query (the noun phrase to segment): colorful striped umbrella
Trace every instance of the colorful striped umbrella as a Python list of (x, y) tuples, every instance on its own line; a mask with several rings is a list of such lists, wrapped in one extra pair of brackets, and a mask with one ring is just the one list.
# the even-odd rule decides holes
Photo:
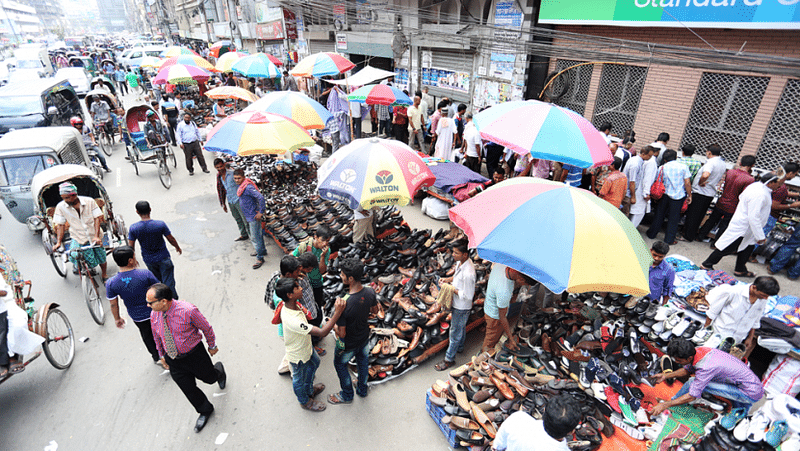
[(232, 65), (239, 60), (247, 55), (247, 54), (240, 52), (231, 51), (223, 54), (217, 60), (215, 68), (220, 72), (231, 72)]
[(210, 73), (196, 66), (189, 66), (181, 64), (173, 64), (175, 65), (167, 66), (160, 70), (156, 76), (151, 82), (155, 84), (194, 84), (199, 81), (207, 81), (210, 77)]
[(277, 91), (269, 93), (246, 108), (244, 111), (259, 111), (282, 115), (290, 118), (302, 125), (306, 130), (315, 129), (323, 129), (328, 120), (332, 116), (330, 112), (320, 104), (312, 99), (300, 93), (291, 91)]
[(407, 205), (420, 188), (434, 185), (435, 177), (416, 152), (400, 141), (372, 138), (356, 140), (338, 150), (318, 170), (318, 191), (323, 198), (343, 203), (354, 209), (359, 208), (365, 209), (389, 205)]
[(215, 88), (205, 92), (205, 95), (212, 99), (237, 99), (249, 102), (254, 102), (259, 99), (251, 92), (245, 89), (239, 87), (225, 86), (220, 86), (222, 87)]
[(151, 68), (159, 68), (164, 60), (157, 57), (146, 56), (142, 58), (140, 63), (140, 67)]
[(294, 76), (317, 77), (340, 74), (348, 71), (356, 67), (353, 63), (343, 56), (339, 54), (331, 52), (321, 52), (306, 57), (297, 64), (289, 73)]
[(192, 50), (185, 47), (176, 46), (172, 46), (161, 52), (160, 57), (164, 58), (168, 58), (181, 55), (191, 55), (200, 56)]
[(191, 66), (195, 66), (211, 72), (217, 72), (216, 68), (209, 62), (203, 58), (196, 55), (186, 54), (168, 58), (163, 60), (159, 68), (162, 69), (167, 66), (177, 64), (181, 64)]
[(231, 66), (231, 70), (248, 77), (271, 78), (281, 78), (281, 72), (277, 67), (268, 57), (269, 55), (262, 53), (255, 54), (243, 57), (237, 61)]
[(220, 57), (221, 55), (231, 51), (235, 49), (235, 47), (231, 41), (227, 40), (221, 40), (223, 41), (218, 41), (212, 44), (209, 48), (209, 53), (216, 58)]
[(379, 84), (373, 85), (366, 85), (356, 90), (349, 95), (348, 99), (356, 102), (370, 104), (389, 105), (393, 106), (398, 105), (410, 105), (414, 102), (404, 93), (398, 89), (387, 85)]
[(589, 192), (560, 183), (535, 178), (519, 177), (499, 183), (475, 197), (453, 207), (449, 211), (450, 219), (468, 235), (470, 247), (477, 248), (479, 257), (509, 266), (537, 280), (556, 293), (597, 291), (622, 293), (641, 296), (649, 294), (649, 267), (652, 261), (649, 251), (637, 230), (620, 210)]
[(613, 163), (613, 157), (605, 140), (589, 121), (574, 111), (555, 105), (535, 100), (505, 102), (491, 107), (475, 115), (473, 121), (483, 138), (510, 148), (522, 155), (529, 153), (535, 158), (561, 162), (584, 168)]
[(275, 56), (271, 54), (265, 53), (265, 54), (270, 61), (277, 66), (283, 66), (283, 62)]
[(209, 133), (204, 150), (213, 152), (217, 151), (232, 155), (244, 156), (262, 154), (283, 154), (288, 151), (293, 151), (299, 148), (313, 146), (315, 142), (301, 125), (290, 119), (280, 115), (255, 111), (244, 111), (230, 116), (222, 120)]

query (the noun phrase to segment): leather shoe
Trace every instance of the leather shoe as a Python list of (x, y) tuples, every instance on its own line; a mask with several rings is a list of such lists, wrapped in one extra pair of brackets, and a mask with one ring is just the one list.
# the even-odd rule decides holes
[(218, 362), (214, 364), (214, 368), (221, 373), (218, 379), (218, 385), (220, 389), (225, 389), (226, 386), (227, 376), (223, 365), (222, 362)]
[(194, 429), (196, 433), (198, 433), (204, 428), (213, 412), (213, 410), (207, 414), (201, 414), (198, 418)]

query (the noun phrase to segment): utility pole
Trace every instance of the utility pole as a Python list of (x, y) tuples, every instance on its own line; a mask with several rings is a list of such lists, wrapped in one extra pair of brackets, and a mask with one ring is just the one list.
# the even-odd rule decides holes
[(227, 0), (228, 9), (229, 13), (229, 26), (231, 30), (231, 38), (233, 39), (236, 46), (237, 50), (242, 48), (243, 46), (241, 31), (239, 27), (237, 10), (236, 7), (236, 0)]
[(200, 0), (200, 11), (202, 16), (203, 24), (206, 32), (209, 45), (213, 42), (211, 33), (209, 27), (209, 22), (207, 17), (206, 6), (205, 0)]

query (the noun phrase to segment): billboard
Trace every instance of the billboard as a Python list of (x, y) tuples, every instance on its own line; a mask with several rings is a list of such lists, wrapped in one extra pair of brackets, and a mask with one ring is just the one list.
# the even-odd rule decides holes
[(546, 24), (595, 25), (681, 27), (759, 29), (800, 29), (800, 0), (542, 0), (539, 15), (539, 23)]

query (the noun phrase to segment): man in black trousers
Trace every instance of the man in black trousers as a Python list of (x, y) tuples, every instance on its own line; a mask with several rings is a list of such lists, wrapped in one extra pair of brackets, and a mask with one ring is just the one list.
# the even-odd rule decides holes
[[(172, 290), (165, 284), (160, 283), (152, 285), (147, 293), (147, 304), (152, 308), (151, 323), (153, 334), (162, 364), (168, 367), (172, 377), (199, 414), (195, 427), (195, 432), (201, 432), (215, 409), (205, 394), (197, 387), (196, 378), (208, 384), (218, 383), (221, 390), (226, 387), (226, 374), (222, 362), (212, 363), (209, 354), (213, 356), (218, 352), (213, 329), (197, 307), (187, 302), (172, 299)], [(203, 345), (200, 331), (204, 335), (208, 346), (208, 353)]]

